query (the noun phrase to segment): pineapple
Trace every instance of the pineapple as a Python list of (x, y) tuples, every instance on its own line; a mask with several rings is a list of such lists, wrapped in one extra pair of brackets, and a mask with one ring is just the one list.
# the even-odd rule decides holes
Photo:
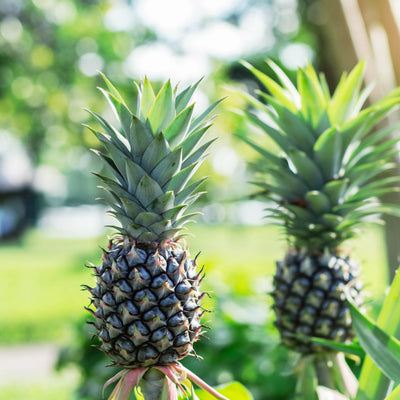
[(269, 137), (271, 147), (261, 145), (251, 138), (241, 138), (262, 155), (262, 160), (252, 165), (259, 174), (255, 184), (262, 189), (263, 197), (273, 206), (268, 209), (271, 217), (284, 228), (288, 243), (288, 249), (284, 259), (277, 262), (273, 293), (276, 324), (284, 345), (306, 356), (326, 352), (326, 348), (308, 339), (314, 337), (339, 342), (348, 342), (353, 336), (349, 311), (346, 301), (346, 294), (359, 306), (363, 304), (363, 293), (359, 273), (360, 267), (343, 248), (343, 243), (359, 234), (359, 225), (365, 221), (380, 221), (379, 215), (383, 213), (399, 214), (397, 206), (380, 202), (377, 197), (397, 189), (398, 177), (385, 177), (384, 173), (395, 166), (390, 160), (397, 152), (395, 145), (399, 139), (388, 139), (393, 129), (372, 130), (400, 101), (398, 90), (380, 101), (362, 110), (371, 88), (361, 89), (363, 77), (364, 63), (360, 63), (348, 74), (343, 75), (332, 96), (323, 75), (318, 76), (311, 65), (297, 71), (296, 86), (277, 65), (269, 60), (268, 65), (277, 74), (278, 82), (247, 63), (243, 63), (258, 79), (267, 91), (261, 92), (260, 99), (244, 94), (252, 109), (245, 113), (248, 120)]
[(119, 224), (113, 227), (117, 234), (109, 242), (108, 249), (104, 250), (101, 265), (93, 266), (96, 283), (95, 287), (87, 287), (91, 295), (92, 307), (88, 309), (93, 315), (101, 350), (111, 358), (113, 364), (124, 368), (123, 372), (109, 381), (120, 380), (112, 395), (132, 390), (139, 384), (146, 399), (157, 398), (152, 392), (157, 391), (156, 381), (169, 380), (167, 386), (161, 382), (160, 390), (169, 390), (190, 374), (177, 361), (194, 352), (193, 344), (202, 334), (201, 318), (204, 312), (200, 302), (204, 294), (200, 289), (202, 270), (198, 270), (196, 259), (191, 259), (183, 237), (184, 226), (198, 213), (187, 213), (188, 208), (201, 194), (198, 189), (204, 179), (192, 181), (192, 176), (204, 160), (206, 152), (213, 140), (198, 144), (210, 126), (210, 115), (218, 102), (212, 105), (197, 118), (192, 117), (194, 105), (191, 100), (199, 82), (178, 93), (177, 88), (172, 88), (170, 81), (166, 82), (156, 95), (147, 77), (140, 85), (136, 84), (137, 94), (137, 104), (131, 107), (107, 78), (103, 76), (109, 90), (100, 89), (109, 102), (120, 125), (118, 130), (98, 114), (89, 111), (101, 127), (102, 133), (88, 126), (103, 146), (103, 151), (95, 151), (108, 167), (111, 176), (96, 174), (103, 184), (105, 193), (104, 201)]

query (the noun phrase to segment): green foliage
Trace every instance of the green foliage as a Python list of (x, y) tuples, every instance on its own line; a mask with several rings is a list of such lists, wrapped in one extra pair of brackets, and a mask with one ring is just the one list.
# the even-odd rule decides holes
[[(400, 273), (397, 272), (386, 298), (377, 320), (377, 325), (367, 317), (363, 315), (353, 306), (351, 307), (352, 317), (355, 322), (355, 330), (362, 346), (369, 356), (364, 361), (360, 376), (360, 382), (356, 400), (380, 400), (385, 398), (392, 385), (390, 379), (399, 382), (400, 345), (398, 341), (400, 337), (400, 305), (399, 301), (400, 281)], [(398, 394), (393, 393), (391, 398), (395, 399)]]
[[(29, 399), (30, 400), (70, 400), (74, 398), (74, 389), (73, 385), (75, 384), (74, 380), (65, 377), (56, 376), (51, 379), (41, 380), (36, 380), (33, 382), (29, 382), (16, 384), (12, 382), (2, 383), (1, 386), (1, 395), (4, 399), (21, 400)], [(100, 398), (95, 399), (99, 400)]]
[(388, 377), (398, 385), (400, 382), (400, 342), (396, 339), (388, 334), (370, 319), (364, 315), (351, 303), (349, 305), (353, 323), (354, 330), (361, 345), (373, 360), (384, 373)]
[(271, 314), (267, 316), (263, 310), (266, 305), (262, 303), (262, 296), (236, 296), (231, 291), (222, 296), (215, 291), (213, 295), (216, 302), (210, 323), (210, 330), (203, 339), (196, 344), (195, 350), (204, 360), (184, 359), (185, 366), (213, 386), (233, 380), (241, 382), (250, 390), (256, 399), (268, 400), (287, 399), (292, 395), (294, 387), (294, 381), (292, 376), (283, 376), (282, 371), (286, 369), (290, 359), (288, 352), (280, 345), (276, 330), (271, 324)]
[[(230, 383), (216, 388), (219, 392), (231, 400), (252, 400), (254, 399), (250, 392), (241, 384), (238, 382), (234, 382)], [(215, 398), (211, 394), (203, 390), (196, 390), (195, 392), (199, 399), (200, 400), (212, 400)]]
[[(97, 53), (101, 60), (105, 60), (109, 63), (124, 60), (133, 38), (126, 32), (110, 32), (103, 23), (106, 2), (94, 0), (79, 2), (67, 2), (66, 9), (61, 12), (62, 3), (56, 3), (49, 9), (45, 2), (18, 2), (9, 14), (6, 6), (0, 10), (0, 17), (3, 21), (10, 17), (17, 26), (22, 23), (21, 34), (10, 41), (3, 40), (0, 47), (0, 110), (0, 121), (3, 128), (22, 138), (35, 162), (57, 162), (55, 154), (85, 143), (85, 136), (78, 123), (86, 120), (81, 108), (86, 104), (92, 104), (97, 101), (91, 77), (85, 76), (78, 68), (83, 56), (90, 53)], [(146, 40), (150, 35), (144, 28), (137, 31), (136, 38), (138, 44)], [(57, 164), (63, 164), (60, 159)], [(59, 12), (63, 13), (62, 19)]]
[[(384, 179), (384, 174), (393, 169), (395, 165), (392, 160), (397, 151), (396, 144), (400, 139), (387, 140), (393, 129), (372, 130), (388, 113), (399, 107), (400, 102), (399, 91), (397, 90), (361, 111), (369, 92), (361, 89), (364, 72), (364, 63), (360, 62), (348, 75), (344, 73), (332, 95), (327, 88), (324, 76), (318, 76), (311, 64), (297, 71), (297, 85), (295, 86), (280, 68), (270, 60), (266, 62), (276, 75), (276, 80), (271, 79), (267, 74), (247, 63), (243, 63), (259, 80), (263, 88), (257, 99), (245, 94), (249, 110), (244, 113), (247, 119), (264, 133), (278, 148), (278, 154), (273, 154), (270, 146), (258, 146), (255, 135), (248, 135), (243, 140), (260, 153), (263, 160), (252, 164), (259, 174), (255, 183), (264, 189), (263, 196), (266, 200), (275, 203), (277, 207), (268, 209), (273, 217), (284, 227), (289, 238), (295, 247), (311, 250), (335, 249), (348, 239), (357, 236), (360, 223), (367, 221), (381, 222), (381, 214), (400, 215), (400, 207), (394, 204), (382, 204), (377, 200), (377, 196), (398, 190), (396, 181)], [(379, 177), (379, 187), (375, 183)]]
[[(186, 209), (202, 194), (194, 190), (203, 182), (204, 178), (195, 182), (191, 181), (192, 176), (206, 158), (206, 151), (214, 140), (210, 140), (202, 145), (192, 138), (201, 139), (208, 127), (212, 118), (206, 110), (200, 117), (191, 119), (194, 103), (189, 95), (197, 85), (190, 86), (178, 93), (177, 86), (173, 90), (169, 79), (156, 94), (150, 82), (146, 79), (139, 84), (135, 83), (137, 88), (136, 105), (137, 110), (132, 112), (127, 107), (127, 102), (120, 93), (106, 77), (102, 75), (110, 91), (99, 89), (109, 101), (121, 128), (117, 128), (95, 112), (88, 110), (101, 127), (103, 132), (88, 127), (104, 147), (101, 151), (95, 151), (112, 174), (112, 178), (98, 174), (94, 174), (103, 182), (106, 195), (101, 201), (112, 209), (112, 215), (121, 223), (121, 227), (113, 227), (120, 233), (137, 239), (151, 241), (163, 241), (179, 237), (184, 226), (196, 213), (187, 214)], [(208, 110), (212, 111), (219, 102), (210, 105)]]

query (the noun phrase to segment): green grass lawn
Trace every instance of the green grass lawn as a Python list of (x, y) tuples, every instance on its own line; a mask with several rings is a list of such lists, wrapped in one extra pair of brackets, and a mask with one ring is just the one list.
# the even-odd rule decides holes
[[(0, 343), (14, 343), (40, 341), (68, 342), (70, 326), (85, 315), (84, 305), (88, 305), (88, 293), (81, 290), (80, 284), (90, 284), (93, 280), (90, 269), (83, 267), (88, 261), (99, 262), (101, 255), (100, 245), (106, 246), (106, 238), (78, 240), (53, 239), (42, 236), (36, 231), (30, 231), (21, 243), (0, 246), (1, 271), (0, 290), (0, 304), (2, 304), (2, 328), (0, 332)], [(200, 251), (199, 264), (205, 266), (206, 276), (204, 283), (205, 288), (214, 292), (221, 291), (227, 293), (244, 294), (265, 291), (267, 278), (273, 273), (275, 260), (280, 258), (284, 253), (285, 244), (279, 230), (274, 227), (256, 226), (252, 227), (238, 226), (206, 226), (197, 224), (190, 229), (196, 235), (187, 239), (193, 257)], [(367, 232), (362, 239), (351, 244), (357, 257), (363, 264), (363, 274), (367, 289), (374, 297), (381, 296), (385, 289), (387, 279), (385, 251), (381, 231), (377, 228)]]
[(77, 377), (68, 373), (61, 374), (55, 373), (49, 378), (34, 380), (29, 380), (18, 384), (16, 383), (8, 383), (0, 387), (0, 395), (2, 399), (19, 400), (69, 400), (74, 399), (74, 390), (78, 381)]

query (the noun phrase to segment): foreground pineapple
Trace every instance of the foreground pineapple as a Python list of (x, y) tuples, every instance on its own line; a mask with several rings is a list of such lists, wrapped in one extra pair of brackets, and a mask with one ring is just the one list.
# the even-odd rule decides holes
[(189, 87), (178, 94), (167, 81), (156, 96), (150, 83), (146, 78), (137, 89), (137, 105), (130, 108), (113, 85), (104, 77), (109, 91), (101, 90), (109, 101), (120, 124), (119, 131), (95, 112), (90, 112), (102, 128), (103, 134), (89, 127), (102, 144), (105, 151), (97, 153), (107, 166), (112, 178), (96, 174), (103, 182), (106, 194), (105, 201), (120, 224), (114, 227), (117, 233), (104, 252), (101, 265), (93, 266), (97, 282), (93, 288), (89, 288), (94, 308), (90, 310), (94, 316), (102, 350), (112, 359), (114, 364), (127, 368), (109, 382), (120, 379), (112, 398), (127, 398), (120, 394), (132, 391), (139, 384), (146, 399), (158, 398), (155, 393), (174, 399), (173, 388), (191, 374), (176, 362), (193, 352), (193, 344), (202, 333), (201, 317), (204, 312), (200, 304), (203, 295), (199, 287), (203, 275), (197, 268), (196, 260), (192, 260), (182, 238), (182, 230), (196, 213), (187, 213), (188, 208), (200, 195), (198, 188), (204, 179), (191, 182), (191, 178), (205, 157), (205, 152), (213, 140), (198, 145), (210, 125), (209, 116), (217, 102), (196, 119), (192, 117), (194, 104), (189, 104), (198, 83)]
[[(396, 213), (396, 206), (381, 204), (376, 197), (392, 191), (400, 179), (381, 175), (395, 166), (389, 161), (397, 151), (394, 147), (397, 140), (385, 140), (394, 129), (386, 129), (371, 133), (372, 128), (400, 102), (398, 91), (375, 104), (361, 111), (370, 89), (361, 90), (364, 65), (360, 62), (348, 76), (344, 74), (332, 97), (322, 74), (319, 78), (311, 66), (297, 72), (297, 88), (273, 62), (268, 63), (279, 79), (280, 84), (250, 65), (244, 64), (256, 76), (269, 92), (260, 94), (266, 105), (251, 96), (245, 96), (255, 111), (247, 113), (247, 117), (272, 139), (271, 148), (261, 146), (251, 139), (242, 138), (262, 155), (263, 160), (254, 164), (254, 168), (262, 174), (255, 184), (262, 188), (266, 200), (276, 205), (268, 209), (272, 217), (284, 227), (289, 247), (286, 257), (277, 263), (273, 294), (276, 325), (280, 332), (282, 342), (288, 347), (303, 354), (313, 354), (327, 349), (307, 338), (316, 337), (344, 343), (353, 337), (349, 312), (346, 301), (346, 292), (358, 306), (363, 302), (362, 285), (358, 279), (359, 267), (342, 249), (343, 242), (357, 235), (359, 224), (383, 213)], [(273, 149), (274, 145), (279, 149), (276, 153)]]

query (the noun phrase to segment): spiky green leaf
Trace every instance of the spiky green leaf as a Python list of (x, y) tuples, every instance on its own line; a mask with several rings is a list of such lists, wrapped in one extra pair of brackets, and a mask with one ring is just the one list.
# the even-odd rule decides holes
[(308, 192), (310, 189), (304, 181), (292, 171), (288, 169), (280, 168), (276, 168), (276, 169), (268, 167), (266, 170), (274, 179), (278, 185), (284, 185), (292, 188), (293, 192), (299, 199), (303, 199), (306, 192)]
[(124, 161), (125, 169), (124, 176), (125, 176), (128, 183), (128, 189), (130, 193), (135, 193), (137, 187), (139, 183), (142, 178), (146, 173), (141, 166), (132, 160), (125, 157), (123, 160)]
[(311, 209), (316, 215), (324, 214), (330, 211), (332, 207), (329, 198), (326, 194), (322, 192), (317, 190), (312, 190), (314, 191), (307, 192), (305, 198)]
[(311, 121), (312, 126), (316, 126), (319, 122), (320, 118), (326, 107), (326, 99), (320, 84), (316, 73), (312, 66), (309, 64), (305, 70), (299, 69), (297, 76), (298, 89), (301, 99), (301, 111), (305, 118), (307, 120)]
[(144, 80), (141, 84), (138, 90), (139, 92), (137, 99), (137, 107), (138, 117), (143, 123), (147, 120), (149, 112), (155, 100), (155, 95), (151, 83), (146, 76)]
[[(87, 110), (99, 123), (110, 137), (110, 141), (124, 154), (129, 156), (129, 150), (124, 141), (125, 140), (119, 132), (110, 124), (102, 117), (96, 113), (90, 110)], [(89, 128), (94, 134), (96, 131), (89, 127)]]
[(338, 178), (341, 165), (342, 155), (343, 157), (341, 134), (333, 127), (324, 132), (317, 140), (314, 145), (314, 150), (315, 158), (323, 173), (326, 180), (327, 181)]
[(169, 145), (164, 136), (162, 132), (159, 132), (153, 139), (144, 152), (142, 156), (141, 164), (143, 168), (150, 173), (159, 162), (167, 156), (170, 152)]
[(188, 166), (180, 171), (179, 173), (175, 174), (172, 178), (168, 183), (163, 189), (167, 191), (171, 190), (175, 192), (175, 193), (179, 193), (186, 185), (190, 179), (196, 171), (200, 165), (200, 163), (198, 162)]
[(185, 139), (189, 129), (192, 117), (194, 105), (191, 105), (183, 110), (170, 123), (165, 130), (164, 134), (166, 138), (169, 142), (171, 147), (173, 148), (178, 145), (181, 141)]
[(162, 218), (159, 214), (151, 212), (143, 212), (139, 214), (138, 214), (134, 220), (134, 223), (145, 227), (148, 227), (153, 224), (162, 220)]
[(135, 192), (135, 196), (146, 208), (158, 197), (162, 196), (164, 192), (163, 191), (158, 183), (148, 175), (146, 173), (141, 179), (138, 184)]
[(267, 75), (250, 64), (245, 61), (241, 61), (242, 65), (246, 67), (263, 85), (282, 105), (287, 108), (296, 113), (296, 107), (291, 98), (290, 97), (290, 93), (283, 88)]
[(132, 119), (130, 127), (130, 131), (128, 139), (130, 146), (131, 153), (135, 161), (141, 162), (142, 156), (145, 151), (153, 140), (154, 138), (150, 128), (143, 122), (135, 116), (132, 116)]
[(245, 136), (240, 136), (241, 140), (245, 142), (262, 155), (263, 159), (265, 160), (269, 163), (276, 166), (283, 165), (283, 167), (286, 163), (282, 158), (277, 156), (268, 150), (263, 147), (262, 147), (254, 142), (250, 139)]
[(297, 171), (296, 172), (297, 175), (306, 182), (310, 189), (320, 189), (323, 185), (324, 179), (318, 167), (315, 162), (311, 159), (303, 152), (292, 149), (290, 150), (288, 155), (290, 159), (293, 163)]
[(291, 142), (295, 144), (294, 148), (295, 147), (305, 152), (310, 155), (312, 151), (315, 140), (311, 127), (302, 117), (279, 105), (273, 103), (273, 106), (278, 115), (275, 119), (276, 124), (278, 125), (282, 132), (284, 132)]
[(212, 125), (206, 125), (206, 126), (197, 130), (196, 130), (189, 135), (180, 145), (182, 148), (182, 158), (185, 160), (196, 148), (200, 142), (206, 132), (210, 127)]
[(200, 161), (201, 162), (205, 157), (206, 152), (207, 150), (216, 139), (216, 138), (210, 140), (201, 146), (187, 157), (182, 164), (182, 168), (186, 168), (188, 166), (192, 164)]
[(184, 204), (187, 198), (191, 195), (198, 190), (199, 186), (208, 178), (206, 176), (198, 181), (191, 184), (185, 187), (179, 191), (176, 195), (175, 205)]
[(111, 172), (117, 179), (121, 186), (126, 189), (128, 185), (127, 182), (115, 163), (114, 163), (113, 159), (107, 156), (99, 151), (95, 150), (92, 149), (93, 152), (102, 159), (107, 166)]
[(194, 132), (199, 126), (201, 124), (205, 122), (205, 120), (208, 125), (208, 121), (212, 118), (210, 116), (214, 109), (225, 99), (223, 98), (213, 103), (201, 114), (195, 119), (194, 120), (191, 125), (190, 133)]
[(109, 90), (110, 94), (112, 94), (115, 99), (121, 104), (125, 106), (125, 108), (129, 110), (128, 106), (126, 105), (125, 101), (119, 92), (107, 77), (101, 72), (99, 73), (106, 84)]
[(299, 93), (296, 87), (280, 67), (271, 60), (267, 60), (267, 63), (273, 71), (274, 71), (281, 83), (287, 91), (289, 94), (290, 92), (291, 99), (297, 109), (300, 109), (301, 105), (301, 98)]
[(248, 119), (260, 128), (278, 145), (280, 149), (286, 153), (288, 153), (290, 148), (297, 145), (289, 140), (291, 139), (289, 138), (281, 132), (270, 125), (261, 120), (259, 117), (254, 114), (249, 112), (244, 112)]
[(157, 134), (165, 129), (175, 117), (175, 103), (172, 90), (171, 84), (169, 79), (163, 86), (158, 93), (150, 109), (147, 117), (149, 121), (152, 128), (153, 133)]
[(174, 175), (180, 171), (182, 167), (182, 149), (178, 147), (178, 149), (166, 155), (155, 167), (151, 172), (151, 176), (158, 182), (161, 187), (165, 186), (171, 179)]
[(203, 78), (200, 78), (195, 84), (186, 88), (176, 96), (176, 102), (175, 100), (177, 114), (179, 114), (182, 110), (188, 106), (195, 92)]
[(329, 105), (328, 111), (332, 124), (341, 124), (353, 117), (357, 110), (354, 109), (359, 97), (359, 92), (363, 79), (363, 74), (365, 66), (365, 62), (360, 62), (350, 73), (349, 75), (343, 74), (342, 78), (339, 83), (332, 97), (332, 99)]
[(358, 309), (352, 302), (349, 295), (348, 303), (353, 323), (354, 329), (362, 347), (387, 376), (396, 383), (400, 385), (400, 342), (392, 336), (389, 335), (377, 325), (369, 318), (361, 313)]

